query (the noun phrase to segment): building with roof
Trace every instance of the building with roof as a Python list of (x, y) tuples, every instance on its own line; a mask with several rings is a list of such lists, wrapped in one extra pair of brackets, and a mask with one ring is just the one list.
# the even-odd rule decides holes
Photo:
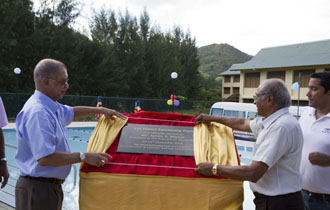
[(240, 79), (240, 71), (236, 71), (226, 70), (218, 75), (223, 77), (222, 84), (222, 98), (225, 100), (223, 101), (237, 102), (239, 101)]
[[(285, 81), (290, 93), (293, 104), (297, 104), (298, 98), (298, 92), (300, 93), (299, 95), (300, 105), (307, 105), (308, 101), (306, 94), (308, 91), (308, 83), (310, 75), (315, 72), (330, 71), (330, 39), (324, 40), (304, 43), (265, 48), (261, 49), (251, 60), (241, 64), (234, 64), (226, 71), (227, 75), (236, 76), (231, 73), (236, 71), (240, 73), (239, 86), (239, 102), (245, 102), (249, 103), (253, 102), (253, 95), (255, 95), (257, 88), (262, 81), (269, 78), (279, 78)], [(300, 79), (300, 91), (294, 91), (291, 88), (292, 84), (299, 81)], [(223, 88), (227, 88), (227, 94), (229, 86), (224, 85)], [(226, 79), (225, 71), (222, 76)], [(238, 88), (235, 85), (229, 87)], [(226, 84), (225, 80), (222, 84)], [(230, 95), (233, 92), (229, 92)]]

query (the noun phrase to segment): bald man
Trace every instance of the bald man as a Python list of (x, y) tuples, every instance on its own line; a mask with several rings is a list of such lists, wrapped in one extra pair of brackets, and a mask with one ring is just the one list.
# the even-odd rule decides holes
[(71, 123), (74, 118), (79, 118), (86, 117), (93, 114), (101, 113), (110, 119), (119, 118), (123, 119), (127, 118), (117, 111), (101, 107), (88, 107), (80, 106), (72, 107), (56, 102), (63, 97), (69, 87), (67, 68), (62, 62), (52, 59), (42, 59), (36, 66), (34, 70), (34, 80), (36, 89), (33, 95), (29, 98), (16, 118), (17, 140), (17, 152), (15, 158), (20, 172), (20, 176), (17, 182), (15, 191), (16, 195), (16, 210), (30, 210), (37, 209), (58, 210), (62, 209), (63, 194), (61, 186), (70, 171), (72, 164), (82, 162), (98, 167), (106, 164), (111, 156), (106, 153), (71, 153), (65, 132), (65, 126)]
[(239, 118), (224, 117), (204, 115), (198, 116), (195, 120), (195, 124), (215, 122), (219, 122), (236, 130), (251, 132), (257, 137), (252, 158), (251, 164), (247, 166), (227, 166), (210, 163), (201, 163), (197, 165), (195, 170), (200, 174), (206, 176), (219, 175), (233, 179), (250, 181), (250, 186), (254, 193), (255, 197), (254, 201), (257, 210), (281, 210), (285, 209), (300, 210), (304, 209), (303, 201), (301, 193), (302, 187), (301, 177), (299, 171), (303, 141), (302, 132), (297, 120), (290, 114), (288, 108), (291, 103), (290, 95), (283, 81), (279, 79), (267, 79), (258, 88), (254, 100), (258, 110), (258, 114), (264, 118), (257, 118), (252, 121)]
[(5, 142), (3, 133), (2, 128), (6, 126), (8, 123), (8, 121), (4, 106), (2, 100), (0, 96), (0, 175), (1, 189), (5, 187), (8, 181), (9, 175), (7, 167), (7, 160), (5, 156)]

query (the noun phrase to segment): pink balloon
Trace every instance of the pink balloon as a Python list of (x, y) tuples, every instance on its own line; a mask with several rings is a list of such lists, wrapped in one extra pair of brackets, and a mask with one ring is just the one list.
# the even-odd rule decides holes
[(174, 106), (179, 106), (180, 105), (180, 101), (178, 100), (174, 100)]

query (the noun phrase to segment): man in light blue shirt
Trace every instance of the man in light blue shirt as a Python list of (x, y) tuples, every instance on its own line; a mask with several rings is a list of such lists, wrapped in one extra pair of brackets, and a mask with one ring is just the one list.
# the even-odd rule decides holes
[(63, 97), (69, 86), (68, 79), (67, 68), (62, 62), (51, 59), (42, 59), (36, 66), (34, 70), (34, 78), (36, 89), (34, 93), (28, 100), (16, 118), (17, 142), (17, 151), (15, 159), (20, 170), (20, 177), (17, 182), (15, 191), (16, 195), (16, 210), (24, 210), (41, 209), (54, 210), (59, 210), (62, 208), (63, 194), (61, 185), (70, 172), (71, 164), (82, 162), (98, 167), (108, 163), (109, 154), (105, 153), (71, 153), (68, 143), (65, 128), (75, 118), (82, 118), (94, 114), (101, 113), (112, 120), (115, 116), (125, 120), (126, 117), (120, 113), (113, 110), (102, 107), (88, 107), (80, 106), (72, 107), (60, 104), (56, 101)]
[(0, 98), (0, 175), (1, 189), (4, 188), (8, 181), (9, 175), (7, 167), (7, 161), (5, 157), (5, 145), (4, 136), (2, 130), (2, 128), (6, 126), (8, 123), (8, 122), (5, 110), (1, 97)]

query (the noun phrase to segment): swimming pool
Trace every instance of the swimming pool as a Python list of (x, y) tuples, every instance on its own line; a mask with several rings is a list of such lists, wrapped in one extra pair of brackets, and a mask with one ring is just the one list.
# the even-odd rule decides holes
[[(17, 145), (16, 144), (16, 130), (13, 128), (5, 129), (3, 131), (6, 145), (5, 148), (7, 160), (7, 164), (10, 175), (9, 180), (6, 186), (2, 192), (0, 192), (0, 201), (9, 205), (15, 208), (15, 188), (16, 182), (19, 176), (19, 170), (17, 167), (15, 159), (14, 159), (16, 152)], [(73, 165), (71, 171), (69, 175), (62, 186), (64, 194), (63, 209), (74, 210), (79, 209), (78, 201), (79, 195), (79, 172), (80, 164), (78, 163)], [(69, 145), (72, 152), (86, 151), (89, 139), (95, 127), (70, 127), (66, 129)], [(237, 150), (240, 156), (241, 164), (247, 165), (250, 161), (252, 153), (251, 143), (241, 142), (237, 142)], [(253, 203), (252, 201), (253, 197), (252, 193), (249, 188), (247, 182), (244, 182), (244, 193), (245, 197), (243, 205), (243, 208), (248, 210), (250, 209), (254, 209)]]
[[(16, 164), (15, 157), (17, 145), (16, 144), (16, 129), (3, 129), (4, 136), (6, 145), (5, 150), (6, 153), (8, 170), (10, 175), (8, 182), (6, 186), (0, 194), (0, 201), (1, 201), (15, 208), (15, 188), (16, 182), (19, 176), (19, 170)], [(78, 163), (72, 166), (71, 171), (69, 175), (62, 186), (64, 194), (63, 209), (68, 209), (70, 210), (79, 209), (78, 205), (79, 189), (79, 170), (80, 164)], [(89, 139), (95, 127), (71, 127), (66, 129), (69, 145), (72, 152), (86, 151)]]

